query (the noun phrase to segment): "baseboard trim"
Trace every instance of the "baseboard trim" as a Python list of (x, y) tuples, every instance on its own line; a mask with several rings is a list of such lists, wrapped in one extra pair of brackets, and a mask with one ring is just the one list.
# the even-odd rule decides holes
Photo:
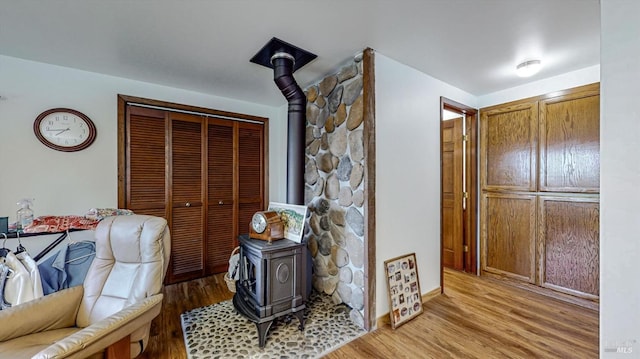
[[(441, 287), (439, 286), (426, 293), (422, 294), (421, 298), (423, 304), (440, 295), (441, 293)], [(381, 327), (386, 325), (390, 325), (390, 313), (388, 312), (377, 318), (376, 322), (376, 326), (373, 330)]]

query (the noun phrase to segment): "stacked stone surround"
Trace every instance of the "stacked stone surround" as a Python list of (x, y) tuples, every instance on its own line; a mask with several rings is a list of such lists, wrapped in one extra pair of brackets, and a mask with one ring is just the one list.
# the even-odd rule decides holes
[(335, 304), (344, 303), (351, 307), (350, 316), (354, 323), (364, 328), (365, 259), (364, 244), (365, 221), (364, 212), (365, 197), (364, 186), (363, 96), (362, 59), (360, 55), (336, 74), (328, 76), (318, 83), (306, 89), (307, 100), (307, 112), (305, 175), (305, 203), (309, 208), (309, 213), (306, 237), (309, 249), (313, 259), (313, 287), (318, 291), (331, 295)]

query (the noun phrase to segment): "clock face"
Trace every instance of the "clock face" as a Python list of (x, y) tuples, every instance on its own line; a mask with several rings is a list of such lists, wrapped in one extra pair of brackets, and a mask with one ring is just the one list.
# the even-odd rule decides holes
[(81, 150), (87, 147), (94, 141), (96, 134), (95, 124), (85, 115), (77, 111), (69, 109), (53, 109), (44, 112), (39, 116), (34, 123), (34, 131), (38, 139), (47, 146), (56, 150), (68, 152)]
[(267, 221), (265, 217), (262, 213), (258, 212), (253, 215), (251, 223), (253, 229), (256, 233), (260, 233), (264, 232), (267, 226)]

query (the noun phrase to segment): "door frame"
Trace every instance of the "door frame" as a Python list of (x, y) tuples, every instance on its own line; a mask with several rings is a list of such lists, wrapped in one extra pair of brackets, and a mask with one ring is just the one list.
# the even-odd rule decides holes
[[(478, 168), (478, 117), (479, 111), (474, 108), (441, 96), (440, 99), (440, 148), (442, 148), (442, 136), (443, 110), (447, 110), (460, 113), (466, 115), (466, 126), (468, 138), (466, 146), (466, 174), (467, 172), (466, 191), (468, 192), (467, 207), (463, 220), (465, 224), (466, 229), (464, 233), (466, 243), (468, 243), (469, 249), (465, 256), (465, 271), (478, 275), (478, 260), (477, 256), (478, 252), (478, 197)], [(444, 268), (442, 263), (443, 255), (442, 229), (441, 227), (440, 242), (440, 282), (441, 292), (444, 292)], [(440, 184), (440, 195), (441, 211), (440, 215), (442, 220), (442, 189), (443, 187), (441, 175)], [(443, 158), (441, 149), (440, 156), (441, 170)]]

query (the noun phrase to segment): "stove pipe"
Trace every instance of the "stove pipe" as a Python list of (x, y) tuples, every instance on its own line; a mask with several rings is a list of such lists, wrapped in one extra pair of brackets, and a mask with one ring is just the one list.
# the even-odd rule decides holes
[(295, 60), (294, 56), (284, 51), (278, 51), (272, 56), (270, 60), (274, 70), (274, 81), (288, 102), (288, 135), (287, 158), (287, 203), (291, 204), (304, 205), (304, 160), (306, 128), (306, 96), (293, 77), (293, 73)]

